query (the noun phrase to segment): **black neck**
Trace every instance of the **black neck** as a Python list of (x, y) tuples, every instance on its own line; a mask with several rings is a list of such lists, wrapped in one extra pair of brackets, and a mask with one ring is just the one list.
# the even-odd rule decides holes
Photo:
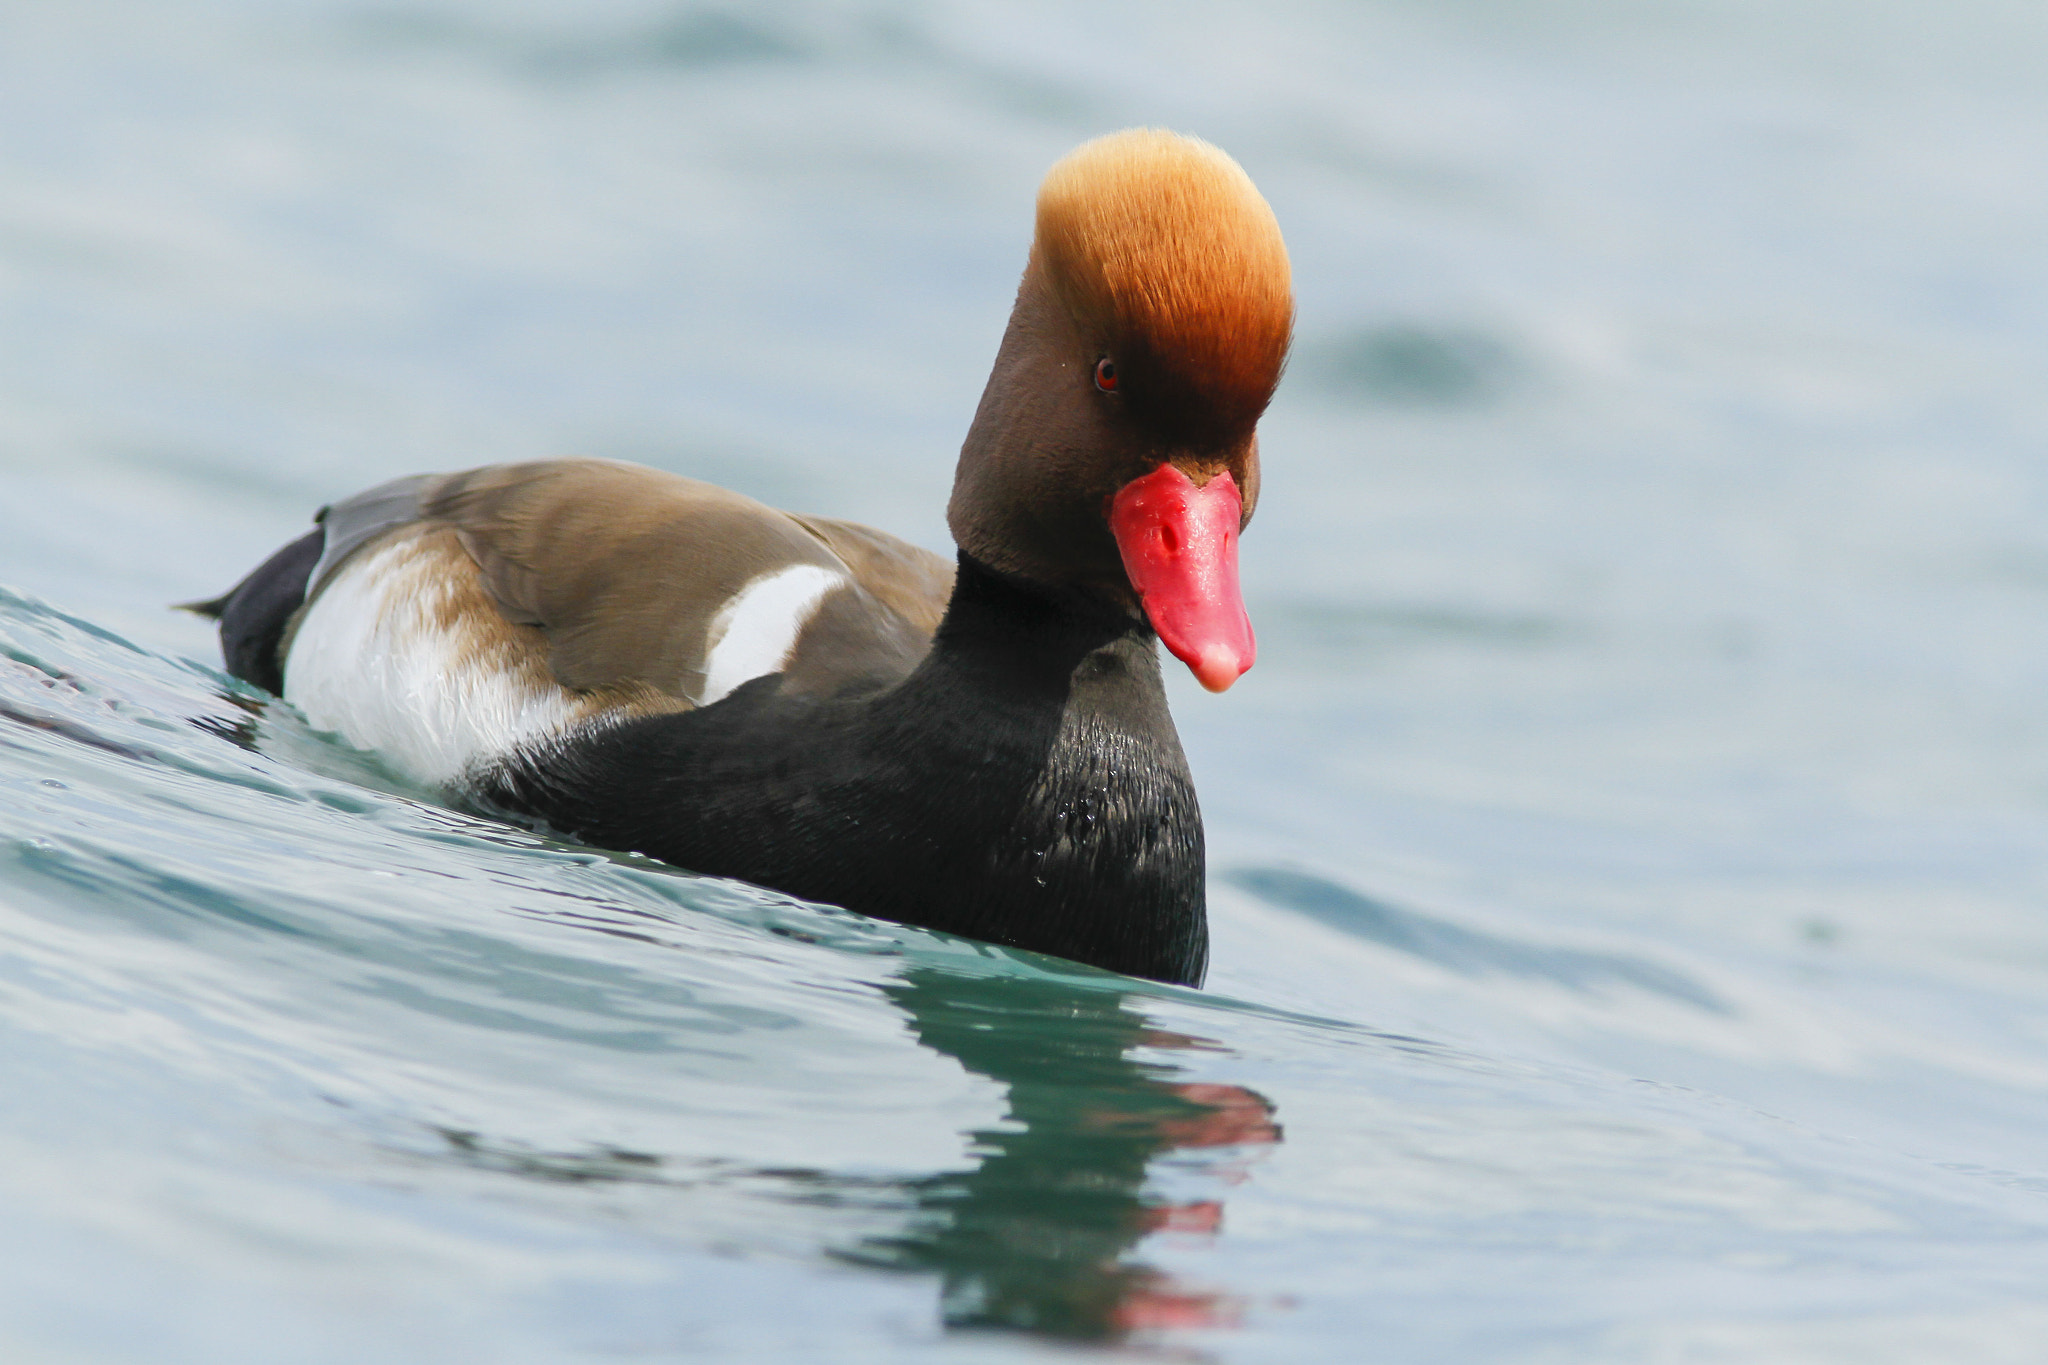
[(1012, 932), (993, 922), (965, 933), (1036, 948), (1142, 976), (1198, 983), (1207, 965), (1203, 824), (1165, 695), (1153, 632), (1143, 618), (1089, 595), (1055, 592), (997, 573), (962, 553), (955, 592), (929, 657), (895, 695), (928, 714), (946, 714), (971, 748), (954, 756), (965, 781), (1004, 791), (1010, 806), (991, 802), (987, 817), (1001, 832), (983, 859), (992, 897)]
[(1154, 978), (1198, 984), (1207, 962), (1203, 840), (1199, 810), (1164, 695), (1152, 634), (1143, 621), (1096, 599), (1056, 593), (1001, 575), (962, 554), (955, 591), (930, 653), (902, 684), (864, 697), (823, 701), (786, 694), (776, 677), (756, 681), (713, 708), (624, 725), (502, 774), (486, 794), (606, 846), (634, 849), (696, 871), (731, 876), (868, 913)]

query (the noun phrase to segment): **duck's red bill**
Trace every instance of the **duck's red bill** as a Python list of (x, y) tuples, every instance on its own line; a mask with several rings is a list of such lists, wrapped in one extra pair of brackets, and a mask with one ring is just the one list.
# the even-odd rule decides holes
[(1108, 521), (1128, 575), (1161, 641), (1210, 691), (1223, 692), (1254, 664), (1255, 640), (1239, 587), (1237, 549), (1242, 512), (1241, 492), (1227, 471), (1199, 487), (1180, 468), (1167, 463), (1123, 487), (1112, 499)]

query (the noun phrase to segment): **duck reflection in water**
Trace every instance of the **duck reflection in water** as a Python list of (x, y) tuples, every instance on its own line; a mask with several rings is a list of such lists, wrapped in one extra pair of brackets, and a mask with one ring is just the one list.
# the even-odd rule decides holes
[[(1229, 1325), (1239, 1308), (1228, 1295), (1193, 1289), (1126, 1255), (1153, 1232), (1214, 1233), (1222, 1224), (1220, 1200), (1170, 1204), (1146, 1197), (1147, 1167), (1162, 1154), (1193, 1149), (1271, 1145), (1282, 1137), (1266, 1099), (1237, 1085), (1175, 1082), (1175, 1067), (1132, 1058), (1134, 1049), (1207, 1048), (1201, 1040), (1153, 1029), (1107, 981), (1082, 983), (1047, 977), (975, 977), (915, 968), (886, 991), (908, 1014), (919, 1042), (1008, 1087), (1008, 1123), (972, 1134), (980, 1161), (974, 1168), (909, 1183), (917, 1211), (907, 1232), (866, 1241), (842, 1254), (861, 1263), (940, 1273), (944, 1322), (954, 1328), (1008, 1328), (1072, 1339), (1112, 1340), (1143, 1329)], [(1242, 1178), (1241, 1167), (1224, 1167), (1223, 1181)]]
[[(1283, 1139), (1270, 1102), (1240, 1085), (1189, 1081), (1162, 1053), (1223, 1050), (1212, 1042), (1152, 1026), (1111, 974), (1059, 976), (1015, 958), (990, 971), (915, 965), (880, 990), (905, 1013), (917, 1042), (1006, 1087), (1007, 1113), (1001, 1124), (971, 1133), (974, 1167), (921, 1177), (860, 1177), (818, 1168), (746, 1168), (716, 1160), (697, 1169), (655, 1153), (605, 1147), (583, 1152), (543, 1152), (472, 1130), (436, 1127), (449, 1155), (463, 1164), (554, 1183), (625, 1182), (680, 1186), (758, 1179), (782, 1199), (854, 1210), (868, 1227), (878, 1213), (890, 1229), (830, 1245), (827, 1253), (866, 1267), (939, 1275), (944, 1323), (956, 1329), (1009, 1329), (1076, 1341), (1114, 1341), (1145, 1330), (1228, 1326), (1238, 1318), (1241, 1303), (1229, 1294), (1183, 1284), (1130, 1254), (1153, 1233), (1215, 1234), (1224, 1222), (1220, 1198), (1172, 1202), (1147, 1185), (1153, 1163), (1166, 1156), (1218, 1190), (1241, 1181), (1252, 1158)], [(650, 928), (665, 921), (593, 899), (570, 913), (554, 907), (521, 912), (591, 931), (663, 944)]]

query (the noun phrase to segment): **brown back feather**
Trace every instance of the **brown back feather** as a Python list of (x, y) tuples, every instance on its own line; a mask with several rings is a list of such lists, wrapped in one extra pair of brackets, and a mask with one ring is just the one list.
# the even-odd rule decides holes
[(853, 584), (830, 594), (799, 640), (788, 670), (793, 684), (826, 687), (874, 673), (898, 676), (922, 656), (951, 588), (951, 567), (935, 556), (867, 527), (792, 516), (716, 486), (642, 467), (606, 461), (578, 460), (488, 467), (442, 477), (423, 489), (418, 515), (453, 527), (477, 565), (490, 600), (508, 621), (545, 631), (553, 676), (564, 686), (582, 691), (636, 680), (686, 700), (699, 698), (705, 675), (708, 628), (718, 609), (755, 578), (793, 565), (810, 564), (847, 573)]

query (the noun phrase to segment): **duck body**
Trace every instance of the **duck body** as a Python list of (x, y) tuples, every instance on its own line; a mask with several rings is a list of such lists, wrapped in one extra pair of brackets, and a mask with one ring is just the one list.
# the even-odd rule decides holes
[(678, 866), (735, 877), (886, 918), (1058, 955), (1141, 976), (1198, 984), (1207, 965), (1203, 831), (1195, 792), (1168, 712), (1152, 634), (1084, 600), (1048, 594), (964, 559), (948, 612), (926, 657), (896, 686), (817, 698), (793, 690), (779, 673), (752, 680), (712, 707), (603, 728), (567, 744), (522, 755), (493, 772), (479, 793), (491, 804), (538, 816), (597, 844), (641, 851)]
[(1264, 203), (1229, 158), (1194, 140), (1143, 131), (1098, 140), (1056, 167), (1040, 194), (1038, 237), (989, 383), (962, 451), (949, 518), (959, 548), (956, 565), (865, 526), (781, 512), (707, 484), (613, 461), (558, 460), (396, 480), (322, 510), (318, 526), (201, 610), (218, 617), (228, 668), (460, 804), (523, 817), (592, 842), (875, 915), (1171, 982), (1199, 984), (1207, 966), (1203, 823), (1159, 674), (1160, 640), (1215, 691), (1251, 665), (1251, 635), (1236, 588), (1236, 540), (1257, 496), (1256, 420), (1277, 381), (1293, 319), (1284, 253)]
[[(397, 481), (324, 511), (321, 527), (282, 551), (216, 604), (230, 667), (462, 805), (526, 817), (594, 843), (893, 919), (1165, 980), (1198, 983), (1207, 963), (1203, 833), (1197, 800), (1165, 699), (1153, 633), (1143, 617), (998, 573), (963, 554), (955, 577), (935, 557), (861, 527), (865, 545), (886, 555), (897, 611), (863, 586), (854, 565), (811, 552), (792, 559), (782, 513), (662, 472), (596, 461), (562, 461)], [(727, 596), (656, 596), (651, 617), (626, 624), (611, 597), (660, 586), (643, 553), (584, 601), (555, 602), (556, 620), (514, 625), (519, 609), (490, 595), (485, 564), (516, 577), (577, 532), (572, 515), (621, 496), (640, 508), (661, 544), (686, 549), (718, 529)], [(778, 666), (717, 693), (721, 646), (748, 632), (779, 636), (798, 617), (802, 626), (773, 659)], [(554, 635), (572, 635), (579, 607), (633, 638), (584, 633), (579, 654), (550, 663)], [(502, 520), (506, 493), (540, 516), (507, 529)], [(845, 604), (806, 600), (818, 579)], [(744, 524), (707, 527), (706, 504)], [(554, 681), (561, 670), (581, 678), (580, 690)], [(775, 596), (776, 582), (795, 582), (798, 595)]]

